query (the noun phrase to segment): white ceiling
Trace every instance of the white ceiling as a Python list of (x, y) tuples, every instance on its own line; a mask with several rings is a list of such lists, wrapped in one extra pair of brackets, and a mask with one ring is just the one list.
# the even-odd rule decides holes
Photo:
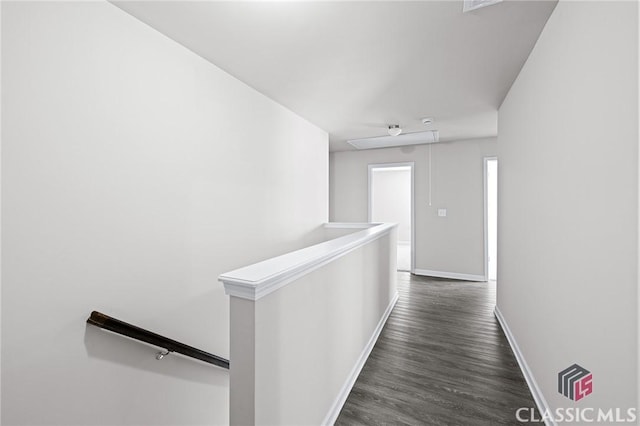
[(425, 130), (421, 117), (433, 117), (435, 121), (430, 128), (440, 130), (440, 142), (497, 135), (497, 110), (531, 50), (555, 5), (556, 1), (508, 1), (463, 14), (461, 1), (388, 1), (297, 2), (127, 1), (113, 2), (119, 7), (330, 133), (330, 150), (354, 149), (345, 140), (386, 134), (386, 124), (399, 124), (408, 132)]

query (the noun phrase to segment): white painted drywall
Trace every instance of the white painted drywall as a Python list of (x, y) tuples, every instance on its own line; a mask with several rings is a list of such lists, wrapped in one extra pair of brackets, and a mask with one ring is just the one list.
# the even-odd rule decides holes
[(488, 266), (487, 277), (490, 280), (497, 280), (497, 223), (498, 219), (497, 214), (498, 186), (498, 166), (497, 159), (487, 159), (486, 164), (486, 203), (486, 214), (487, 234), (486, 236), (488, 256), (487, 262)]
[(155, 349), (84, 324), (94, 309), (225, 357), (229, 355), (229, 301), (217, 279), (219, 274), (299, 247), (328, 218), (327, 134), (109, 3), (95, 2), (2, 2), (2, 265), (2, 425), (211, 425), (228, 423), (228, 371), (174, 355), (155, 361)]
[(411, 242), (411, 169), (408, 167), (398, 171), (394, 168), (376, 168), (372, 170), (371, 195), (371, 221), (383, 223), (398, 223), (398, 242)]
[(232, 402), (231, 425), (319, 425), (337, 411), (350, 389), (347, 387), (357, 375), (363, 353), (396, 295), (396, 254), (397, 232), (395, 226), (386, 234), (340, 257), (254, 302), (233, 296), (231, 305), (232, 351), (239, 364), (232, 364)]
[[(1, 311), (2, 301), (1, 292), (2, 286), (2, 243), (1, 245), (2, 237), (2, 180), (2, 153), (1, 155), (2, 147), (2, 102), (0, 102), (0, 422), (1, 424), (2, 402), (1, 368), (2, 363), (1, 359), (2, 349), (2, 343)], [(2, 91), (1, 87), (2, 75), (2, 56), (1, 52), (2, 40), (2, 33), (1, 28), (2, 24), (2, 6), (0, 3), (0, 97)]]
[[(563, 407), (626, 408), (635, 407), (637, 402), (637, 333), (638, 129), (638, 6), (636, 2), (579, 2), (561, 1), (555, 9), (522, 71), (499, 110), (499, 210), (497, 303), (536, 381), (551, 409)], [(594, 393), (576, 403), (560, 395), (557, 390), (557, 373), (575, 362), (593, 373)]]
[[(496, 139), (491, 138), (433, 144), (431, 161), (432, 169), (432, 205), (429, 207), (429, 157), (427, 145), (408, 147), (344, 152), (334, 152), (330, 154), (330, 216), (332, 221), (347, 222), (353, 221), (357, 222), (366, 221), (368, 212), (368, 164), (403, 162), (415, 162), (416, 254), (416, 269), (484, 276), (484, 228), (483, 157), (496, 155)], [(438, 217), (437, 208), (447, 208), (447, 217)]]

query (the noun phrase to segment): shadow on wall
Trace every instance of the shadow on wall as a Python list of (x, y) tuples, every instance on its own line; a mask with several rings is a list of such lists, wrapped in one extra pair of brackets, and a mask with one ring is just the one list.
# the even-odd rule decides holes
[(99, 328), (86, 323), (84, 339), (86, 351), (89, 357), (96, 358), (109, 362), (118, 364), (167, 376), (175, 377), (184, 380), (219, 386), (228, 386), (228, 370), (177, 354), (170, 354), (158, 361), (155, 356), (162, 349)]

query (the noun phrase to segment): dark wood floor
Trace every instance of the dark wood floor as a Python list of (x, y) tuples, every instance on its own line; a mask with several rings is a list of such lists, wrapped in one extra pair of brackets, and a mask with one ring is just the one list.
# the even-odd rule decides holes
[(335, 425), (474, 425), (519, 424), (514, 414), (519, 407), (535, 407), (533, 399), (506, 339), (493, 313), (495, 302), (495, 284), (470, 282), (413, 276), (408, 273), (399, 273), (398, 280), (399, 299), (341, 412)]

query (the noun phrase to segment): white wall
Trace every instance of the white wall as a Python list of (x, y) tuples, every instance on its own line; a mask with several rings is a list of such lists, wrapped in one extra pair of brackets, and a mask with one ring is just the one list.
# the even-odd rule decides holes
[(487, 160), (485, 173), (486, 185), (485, 191), (486, 203), (486, 220), (488, 268), (488, 280), (497, 280), (497, 224), (498, 176), (498, 169), (497, 160), (493, 159)]
[[(232, 398), (231, 425), (311, 425), (330, 424), (334, 421), (370, 351), (397, 297), (396, 282), (396, 260), (397, 228), (394, 227), (376, 239), (349, 251), (281, 288), (255, 301), (231, 296), (232, 353), (239, 364), (232, 364)], [(281, 274), (291, 276), (291, 268), (286, 268)], [(297, 256), (298, 261), (304, 263), (304, 257)]]
[[(552, 409), (559, 407), (635, 407), (637, 402), (637, 346), (638, 116), (638, 5), (634, 2), (561, 2), (555, 9), (530, 56), (499, 111), (499, 159), (498, 306), (510, 328), (541, 391)], [(593, 373), (594, 392), (577, 404), (557, 393), (557, 372), (576, 362)]]
[[(491, 138), (432, 144), (432, 171), (432, 205), (429, 207), (429, 162), (428, 145), (360, 151), (334, 152), (330, 154), (330, 216), (332, 221), (349, 222), (362, 222), (367, 220), (368, 204), (368, 164), (402, 162), (415, 162), (416, 253), (416, 268), (425, 271), (464, 274), (479, 277), (484, 277), (484, 238), (483, 157), (496, 155), (496, 139)], [(447, 208), (447, 217), (437, 217), (437, 208)]]
[(228, 371), (177, 356), (154, 360), (155, 349), (84, 324), (90, 312), (95, 309), (227, 358), (229, 352), (229, 302), (216, 278), (220, 273), (294, 249), (327, 218), (328, 176), (327, 134), (108, 3), (80, 2), (56, 3), (2, 2), (2, 229), (2, 425), (208, 425), (228, 423)]
[(403, 170), (397, 170), (394, 168), (377, 168), (372, 171), (371, 193), (372, 199), (372, 222), (398, 223), (398, 242), (411, 242), (411, 171), (409, 167)]

